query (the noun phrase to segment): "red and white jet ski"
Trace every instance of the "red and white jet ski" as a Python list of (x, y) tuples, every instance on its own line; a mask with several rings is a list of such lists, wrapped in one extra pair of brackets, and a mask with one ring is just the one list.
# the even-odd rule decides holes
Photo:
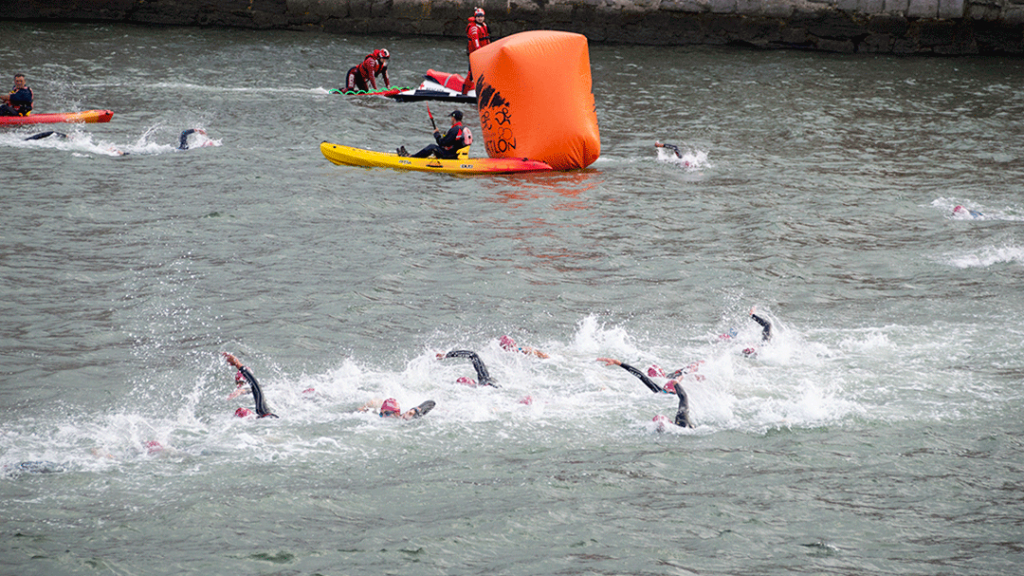
[(462, 94), (464, 79), (463, 75), (435, 71), (431, 69), (424, 75), (424, 80), (417, 88), (386, 95), (400, 102), (405, 102), (425, 100), (434, 100), (472, 103), (476, 102), (476, 90), (469, 90), (466, 94)]

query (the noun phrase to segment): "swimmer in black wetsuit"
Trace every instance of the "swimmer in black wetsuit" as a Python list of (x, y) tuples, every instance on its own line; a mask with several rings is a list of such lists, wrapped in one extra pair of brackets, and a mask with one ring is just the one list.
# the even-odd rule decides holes
[[(755, 313), (756, 308), (752, 307), (750, 311), (750, 318), (762, 326), (762, 342), (767, 343), (772, 339), (772, 323), (766, 319), (759, 316)], [(757, 353), (757, 349), (754, 347), (747, 347), (742, 352), (745, 356), (752, 357), (756, 357)]]
[(674, 422), (678, 426), (686, 428), (694, 428), (688, 416), (688, 398), (678, 379), (674, 379), (667, 382), (664, 388), (659, 386), (654, 382), (645, 374), (636, 368), (615, 359), (607, 358), (598, 358), (597, 361), (604, 362), (606, 366), (615, 365), (619, 366), (626, 370), (638, 378), (654, 393), (675, 393), (680, 401), (677, 410)]
[[(184, 151), (189, 149), (188, 137), (193, 134), (199, 134), (206, 135), (205, 131), (201, 129), (188, 129), (181, 132), (179, 139), (179, 145), (177, 149)], [(39, 140), (54, 136), (64, 139), (68, 138), (67, 134), (54, 131), (48, 131), (36, 134), (23, 139), (27, 141), (32, 140)], [(130, 153), (114, 149), (112, 150), (119, 155), (127, 155)]]
[(772, 335), (772, 326), (771, 322), (755, 314), (756, 309), (752, 307), (750, 311), (750, 318), (762, 326), (762, 342), (770, 342)]
[(201, 134), (205, 135), (207, 133), (201, 129), (187, 129), (181, 133), (179, 140), (179, 145), (178, 150), (189, 150), (188, 140), (188, 136), (195, 133)]
[(66, 139), (67, 135), (66, 134), (54, 131), (48, 131), (36, 134), (31, 136), (24, 138), (25, 141), (36, 140), (40, 140), (51, 136), (55, 136), (62, 139)]
[(240, 361), (230, 353), (223, 352), (224, 357), (229, 364), (237, 368), (242, 377), (249, 383), (250, 389), (254, 397), (256, 412), (258, 418), (269, 417), (278, 418), (278, 416), (270, 412), (267, 408), (265, 404), (262, 392), (257, 381), (249, 369), (242, 365)]
[(470, 358), (477, 373), (477, 382), (470, 384), (475, 385), (498, 387), (494, 380), (490, 377), (486, 367), (483, 362), (476, 353), (466, 350), (453, 350), (446, 354), (440, 353), (436, 354), (438, 359), (461, 357)]
[(664, 148), (672, 150), (677, 158), (682, 158), (682, 154), (678, 147), (674, 145), (669, 144), (665, 144), (655, 141), (655, 147), (660, 148)]

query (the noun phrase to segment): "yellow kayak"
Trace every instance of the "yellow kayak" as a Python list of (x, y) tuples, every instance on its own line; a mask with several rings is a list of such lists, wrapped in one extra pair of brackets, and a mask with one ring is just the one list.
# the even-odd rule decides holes
[(448, 160), (432, 158), (416, 158), (399, 156), (395, 153), (378, 152), (325, 142), (321, 143), (320, 150), (327, 159), (336, 164), (369, 167), (377, 167), (457, 174), (493, 174), (553, 170), (547, 163), (534, 160), (510, 158), (467, 158)]

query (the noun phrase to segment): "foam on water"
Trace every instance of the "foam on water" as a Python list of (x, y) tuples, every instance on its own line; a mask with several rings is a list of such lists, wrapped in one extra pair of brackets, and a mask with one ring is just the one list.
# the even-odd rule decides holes
[[(270, 407), (281, 419), (242, 419), (232, 416), (236, 406), (252, 408), (251, 394), (226, 401), (227, 394), (234, 389), (233, 370), (213, 361), (175, 393), (146, 384), (114, 413), (54, 415), (52, 422), (12, 423), (0, 439), (1, 465), (12, 467), (23, 461), (50, 460), (73, 468), (93, 470), (156, 457), (180, 459), (203, 454), (214, 458), (299, 459), (322, 457), (325, 451), (368, 451), (377, 442), (394, 443), (397, 430), (417, 430), (419, 435), (440, 437), (484, 427), (488, 434), (525, 440), (543, 428), (616, 436), (622, 433), (646, 435), (658, 430), (651, 418), (658, 413), (673, 419), (677, 402), (675, 395), (653, 394), (628, 372), (594, 361), (599, 356), (617, 357), (644, 370), (653, 363), (673, 368), (703, 359), (698, 372), (683, 379), (697, 430), (687, 431), (671, 426), (666, 432), (705, 435), (726, 430), (757, 434), (773, 428), (803, 428), (842, 423), (847, 418), (872, 412), (844, 389), (859, 382), (837, 383), (829, 377), (844, 354), (800, 331), (775, 319), (776, 332), (771, 344), (760, 343), (760, 326), (742, 326), (732, 340), (693, 341), (659, 346), (658, 357), (642, 349), (624, 327), (604, 324), (594, 315), (582, 318), (568, 340), (543, 342), (547, 360), (501, 349), (497, 338), (455, 345), (438, 341), (397, 366), (375, 364), (372, 359), (343, 359), (337, 367), (319, 374), (289, 375), (256, 359), (246, 361), (259, 380)], [(357, 412), (357, 408), (372, 398), (396, 398), (404, 410), (430, 399), (438, 406), (423, 419), (409, 422), (381, 419), (373, 412)], [(455, 383), (460, 376), (477, 377), (468, 359), (436, 359), (438, 351), (464, 347), (476, 349), (500, 387), (468, 387)], [(827, 335), (841, 342), (840, 348), (860, 352), (886, 346), (884, 334), (868, 333), (865, 341), (861, 335)], [(146, 445), (155, 440), (167, 449), (154, 456)], [(756, 345), (757, 358), (747, 358), (741, 350)], [(164, 406), (168, 398), (183, 398), (181, 406)]]
[[(177, 137), (181, 132), (176, 133), (172, 144), (158, 142), (167, 131), (163, 126), (155, 126), (148, 129), (132, 141), (122, 144), (107, 140), (95, 135), (82, 125), (39, 125), (30, 129), (0, 134), (0, 147), (31, 149), (44, 149), (65, 151), (80, 157), (97, 156), (159, 155), (174, 152), (180, 152)], [(222, 146), (222, 140), (212, 138), (207, 134), (196, 132), (190, 136), (190, 150), (205, 147)], [(29, 136), (51, 131), (58, 133), (48, 137), (32, 140), (26, 140)], [(201, 126), (193, 127), (202, 130)]]

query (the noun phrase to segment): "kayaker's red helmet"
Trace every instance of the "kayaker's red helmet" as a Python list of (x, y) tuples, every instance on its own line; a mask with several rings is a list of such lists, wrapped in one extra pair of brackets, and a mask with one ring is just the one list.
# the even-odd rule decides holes
[(481, 7), (480, 9), (479, 7), (475, 9), (474, 16), (477, 19), (485, 18), (485, 12)]
[(391, 416), (400, 414), (400, 410), (399, 405), (396, 399), (392, 398), (387, 398), (382, 404), (380, 411), (380, 416)]

